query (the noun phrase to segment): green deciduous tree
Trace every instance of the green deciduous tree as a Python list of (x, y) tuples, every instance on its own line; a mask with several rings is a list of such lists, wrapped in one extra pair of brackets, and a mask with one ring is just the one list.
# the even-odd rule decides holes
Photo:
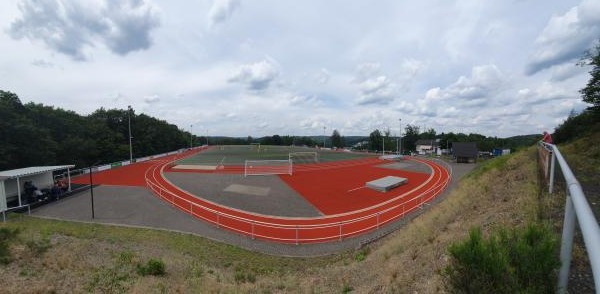
[(374, 150), (382, 150), (382, 136), (381, 132), (377, 129), (370, 133), (369, 138), (369, 149)]
[(416, 147), (415, 143), (419, 138), (419, 134), (420, 128), (416, 125), (407, 124), (405, 128), (404, 135), (402, 139), (402, 146), (403, 152), (410, 151), (415, 151)]
[(343, 139), (338, 130), (336, 130), (338, 129), (334, 130), (331, 136), (332, 147), (340, 148), (344, 147), (344, 144)]
[(598, 44), (593, 48), (585, 53), (584, 57), (580, 60), (579, 65), (586, 66), (591, 66), (590, 75), (591, 75), (590, 79), (587, 84), (580, 92), (582, 95), (583, 101), (592, 104), (591, 109), (596, 113), (600, 112), (600, 41), (598, 41)]

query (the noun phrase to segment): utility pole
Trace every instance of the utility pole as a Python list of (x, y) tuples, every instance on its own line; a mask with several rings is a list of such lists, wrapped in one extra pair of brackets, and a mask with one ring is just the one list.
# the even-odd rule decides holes
[(130, 163), (133, 163), (132, 148), (132, 142), (131, 125), (131, 113), (132, 109), (130, 105), (128, 105), (128, 120), (129, 138), (130, 156)]
[(398, 151), (398, 155), (401, 155), (402, 154), (401, 149), (401, 135), (402, 131), (401, 126), (401, 117), (399, 120), (399, 135), (397, 151)]

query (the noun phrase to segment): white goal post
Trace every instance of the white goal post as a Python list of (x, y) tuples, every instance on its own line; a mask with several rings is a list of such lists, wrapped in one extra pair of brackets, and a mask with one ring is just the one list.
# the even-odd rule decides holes
[(257, 152), (261, 153), (260, 152), (261, 148), (261, 143), (250, 143), (251, 149), (252, 149), (256, 148)]
[(289, 160), (294, 163), (298, 164), (299, 163), (318, 163), (319, 161), (319, 157), (317, 152), (290, 152), (289, 155)]
[(268, 175), (287, 174), (292, 175), (293, 168), (293, 164), (291, 160), (246, 160), (244, 168), (244, 176), (259, 175)]

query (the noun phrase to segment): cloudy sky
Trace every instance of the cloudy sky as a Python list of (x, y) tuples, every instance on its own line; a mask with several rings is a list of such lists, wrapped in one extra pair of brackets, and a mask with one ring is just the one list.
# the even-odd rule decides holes
[(577, 66), (576, 61), (600, 39), (600, 0), (423, 1), (317, 0), (290, 1), (272, 0), (247, 0), (166, 1), (156, 0), (2, 0), (0, 6), (0, 89), (16, 93), (24, 103), (35, 102), (71, 110), (86, 115), (101, 107), (126, 109), (129, 104), (138, 112), (165, 120), (197, 135), (259, 136), (270, 135), (330, 135), (335, 128), (343, 135), (368, 135), (373, 129), (389, 129), (394, 136), (402, 125), (411, 124), (441, 132), (471, 132), (500, 137), (537, 133), (553, 129), (566, 118), (571, 110), (580, 111), (586, 107), (578, 92), (587, 82), (590, 68)]

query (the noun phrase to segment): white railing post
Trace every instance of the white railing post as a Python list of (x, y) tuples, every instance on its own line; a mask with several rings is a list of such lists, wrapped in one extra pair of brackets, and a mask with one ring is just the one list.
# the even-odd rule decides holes
[(295, 229), (296, 231), (296, 245), (299, 245), (299, 228), (297, 224)]
[(339, 224), (339, 241), (342, 241), (342, 227), (343, 223), (341, 221)]
[(377, 218), (377, 229), (379, 229), (380, 225), (380, 214), (378, 211), (376, 216)]
[(254, 235), (255, 229), (255, 227), (254, 222), (251, 222), (251, 238), (254, 239), (255, 239), (255, 233)]
[(550, 163), (550, 167), (549, 186), (549, 193), (551, 194), (553, 193), (555, 169), (556, 156), (554, 151), (551, 152)]
[(559, 273), (558, 292), (561, 293), (566, 293), (567, 287), (572, 256), (572, 251), (574, 234), (576, 217), (572, 201), (568, 191), (567, 192), (566, 203), (564, 220), (563, 225), (563, 229), (561, 242), (560, 257), (561, 265)]

